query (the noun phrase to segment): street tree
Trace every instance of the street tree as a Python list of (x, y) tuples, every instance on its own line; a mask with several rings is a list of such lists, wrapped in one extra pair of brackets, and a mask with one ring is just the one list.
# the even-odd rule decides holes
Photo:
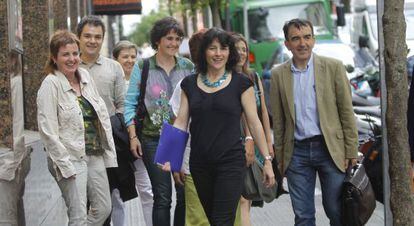
[(385, 62), (385, 75), (387, 94), (387, 98), (386, 123), (387, 127), (389, 158), (390, 191), (390, 205), (393, 216), (393, 226), (399, 226), (414, 225), (414, 200), (410, 188), (410, 171), (411, 169), (408, 142), (407, 121), (407, 99), (408, 95), (407, 88), (406, 63), (407, 52), (406, 39), (406, 25), (404, 15), (404, 0), (384, 0), (384, 14), (382, 18), (385, 49), (383, 53)]
[(134, 43), (140, 46), (144, 43), (150, 41), (150, 31), (156, 21), (166, 16), (168, 16), (168, 12), (164, 9), (161, 9), (157, 12), (153, 11), (149, 14), (145, 16), (142, 17), (141, 22), (135, 25), (136, 26), (134, 31), (129, 35), (129, 40), (130, 40)]
[(210, 7), (212, 15), (213, 22), (213, 26), (216, 27), (222, 28), (222, 20), (220, 14), (220, 9), (223, 5), (224, 1), (220, 0), (210, 0)]

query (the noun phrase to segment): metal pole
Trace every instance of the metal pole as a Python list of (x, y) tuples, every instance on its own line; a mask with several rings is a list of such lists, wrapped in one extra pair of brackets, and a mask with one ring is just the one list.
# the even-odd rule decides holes
[(385, 72), (384, 49), (384, 43), (383, 28), (382, 19), (384, 11), (384, 0), (377, 0), (377, 8), (378, 42), (378, 49), (380, 69), (381, 89), (381, 104), (382, 138), (383, 154), (382, 158), (383, 164), (383, 178), (384, 200), (384, 226), (393, 226), (392, 213), (390, 207), (390, 180), (388, 172), (389, 166), (388, 141), (387, 143), (387, 132), (386, 117), (385, 119), (387, 108), (387, 93), (385, 77)]
[(249, 37), (248, 22), (248, 7), (247, 0), (244, 0), (243, 3), (243, 19), (244, 31), (244, 35), (247, 41), (248, 39), (249, 41)]

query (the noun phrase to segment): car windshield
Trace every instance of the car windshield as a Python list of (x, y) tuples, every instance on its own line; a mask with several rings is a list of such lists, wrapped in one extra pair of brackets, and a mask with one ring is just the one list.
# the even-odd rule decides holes
[(280, 7), (261, 8), (249, 10), (249, 24), (250, 38), (259, 41), (268, 40), (275, 37), (284, 38), (283, 31), (283, 26), (285, 22), (294, 18), (300, 18), (309, 20), (313, 23), (315, 35), (323, 35), (330, 34), (328, 27), (327, 15), (322, 3), (310, 3), (308, 4), (303, 4), (291, 5)]
[[(404, 11), (406, 22), (406, 40), (413, 40), (414, 38), (414, 9), (407, 9)], [(370, 17), (371, 23), (373, 29), (373, 33), (374, 37), (378, 40), (377, 20), (377, 14), (375, 13), (370, 13)]]

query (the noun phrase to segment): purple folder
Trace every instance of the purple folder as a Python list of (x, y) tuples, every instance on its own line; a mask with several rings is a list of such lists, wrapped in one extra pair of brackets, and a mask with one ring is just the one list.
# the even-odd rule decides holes
[(176, 172), (180, 172), (183, 160), (183, 157), (186, 145), (189, 135), (189, 133), (178, 128), (174, 127), (166, 122), (164, 121), (161, 134), (159, 142), (154, 159), (154, 163), (163, 165), (170, 161), (171, 171)]

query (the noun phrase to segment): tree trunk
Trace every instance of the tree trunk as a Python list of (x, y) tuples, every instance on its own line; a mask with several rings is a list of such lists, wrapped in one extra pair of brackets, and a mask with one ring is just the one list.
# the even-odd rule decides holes
[(387, 102), (386, 122), (388, 133), (389, 166), (390, 184), (390, 188), (391, 192), (390, 197), (391, 210), (393, 215), (393, 226), (414, 225), (414, 200), (410, 190), (410, 177), (409, 173), (411, 169), (410, 162), (410, 156), (408, 143), (407, 120), (406, 111), (407, 113), (407, 98), (408, 94), (407, 89), (406, 60), (407, 47), (405, 43), (406, 31), (406, 25), (403, 12), (404, 8), (404, 0), (384, 0), (384, 14), (382, 19), (383, 25), (384, 43), (385, 47), (384, 52), (384, 56), (386, 72)]
[(173, 9), (172, 8), (173, 4), (172, 0), (168, 0), (167, 4), (168, 10), (169, 15), (172, 16), (173, 16)]
[(196, 3), (197, 4), (196, 0), (191, 0), (190, 3), (191, 13), (190, 11), (192, 22), (192, 24), (193, 32), (197, 32), (198, 30), (198, 24), (197, 11), (197, 7)]
[(184, 32), (184, 36), (188, 36), (188, 22), (187, 11), (188, 10), (184, 9), (180, 12), (182, 13), (183, 23)]
[(210, 2), (210, 6), (212, 14), (213, 24), (214, 27), (217, 27), (222, 28), (222, 26), (220, 14), (220, 10), (221, 0), (214, 0)]

